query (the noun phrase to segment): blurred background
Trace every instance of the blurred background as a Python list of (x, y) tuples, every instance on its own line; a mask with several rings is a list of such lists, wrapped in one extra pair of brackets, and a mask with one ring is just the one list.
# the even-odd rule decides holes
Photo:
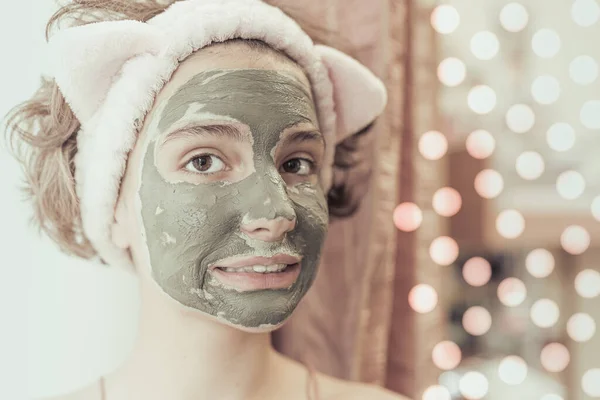
[[(274, 335), (274, 345), (281, 351), (335, 376), (380, 384), (418, 400), (496, 399), (533, 400), (586, 400), (600, 398), (600, 269), (600, 44), (600, 6), (597, 0), (486, 0), (482, 1), (454, 0), (303, 1), (302, 11), (313, 21), (339, 31), (355, 50), (354, 55), (384, 79), (390, 94), (389, 106), (370, 141), (367, 159), (373, 169), (368, 195), (354, 218), (333, 221), (318, 281), (289, 323)], [(116, 365), (134, 340), (137, 304), (135, 280), (128, 275), (64, 256), (28, 222), (32, 213), (17, 188), (22, 175), (4, 149), (0, 161), (3, 186), (0, 235), (6, 279), (2, 280), (0, 309), (6, 325), (0, 345), (3, 375), (0, 398), (10, 400), (64, 393), (89, 382)], [(44, 25), (56, 7), (52, 0), (19, 0), (0, 14), (0, 36), (5, 57), (0, 67), (0, 114), (33, 94), (45, 69)]]
[[(414, 156), (417, 169), (416, 195), (396, 207), (393, 218), (397, 229), (424, 237), (424, 219), (438, 217), (439, 231), (422, 246), (433, 263), (432, 271), (417, 278), (408, 298), (411, 308), (421, 315), (436, 313), (444, 322), (444, 333), (423, 350), (438, 369), (416, 392), (424, 400), (477, 399), (587, 400), (600, 397), (600, 339), (595, 328), (600, 316), (600, 162), (597, 156), (600, 145), (600, 83), (598, 79), (600, 50), (594, 38), (600, 37), (600, 8), (596, 0), (554, 1), (480, 1), (452, 0), (443, 2), (419, 1), (415, 3), (413, 42), (416, 67), (413, 78), (415, 99)], [(421, 114), (429, 99), (437, 110), (429, 115)]]

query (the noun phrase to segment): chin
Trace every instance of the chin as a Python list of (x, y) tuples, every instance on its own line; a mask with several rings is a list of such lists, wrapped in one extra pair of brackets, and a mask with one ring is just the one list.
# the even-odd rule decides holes
[(194, 309), (194, 311), (198, 312), (204, 317), (209, 319), (214, 322), (230, 327), (234, 328), (241, 331), (251, 333), (266, 333), (274, 331), (281, 327), (289, 320), (289, 316), (285, 318), (280, 322), (274, 323), (267, 323), (261, 324), (257, 326), (248, 326), (238, 323), (234, 321), (230, 321), (223, 317), (217, 317), (208, 313)]

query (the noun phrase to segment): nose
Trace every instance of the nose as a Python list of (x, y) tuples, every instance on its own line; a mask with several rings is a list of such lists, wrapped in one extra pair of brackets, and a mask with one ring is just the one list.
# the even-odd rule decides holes
[(244, 218), (241, 227), (242, 232), (251, 238), (268, 242), (282, 241), (286, 233), (291, 231), (295, 228), (296, 220), (294, 215), (291, 220), (283, 216), (279, 216), (273, 219), (265, 218), (261, 218), (249, 221), (248, 218)]
[(247, 193), (247, 204), (250, 205), (241, 222), (240, 229), (247, 237), (267, 242), (271, 242), (282, 241), (287, 233), (293, 230), (296, 226), (297, 221), (296, 217), (296, 213), (286, 189), (286, 183), (281, 179), (273, 179), (267, 177), (258, 179)]

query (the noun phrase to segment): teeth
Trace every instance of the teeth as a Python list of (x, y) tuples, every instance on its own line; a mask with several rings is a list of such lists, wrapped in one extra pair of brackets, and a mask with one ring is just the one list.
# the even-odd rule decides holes
[(285, 264), (276, 264), (267, 266), (263, 265), (257, 265), (244, 267), (236, 268), (223, 267), (222, 270), (226, 272), (244, 272), (267, 273), (272, 273), (279, 272), (285, 269), (288, 266)]

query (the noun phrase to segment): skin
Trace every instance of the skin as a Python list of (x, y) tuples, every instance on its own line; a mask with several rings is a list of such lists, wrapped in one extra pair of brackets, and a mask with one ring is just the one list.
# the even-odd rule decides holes
[[(165, 293), (184, 305), (247, 328), (279, 325), (289, 317), (314, 280), (328, 221), (326, 198), (317, 178), (324, 148), (310, 91), (303, 82), (286, 73), (256, 69), (216, 69), (197, 73), (170, 96), (157, 103), (159, 111), (151, 117), (139, 191), (142, 220), (154, 278)], [(243, 291), (223, 285), (208, 268), (222, 260), (238, 256), (271, 256), (280, 253), (296, 255), (302, 258), (299, 276), (290, 288)], [(198, 165), (190, 164), (188, 154), (205, 156), (199, 162), (210, 163), (211, 176), (198, 170)], [(270, 235), (257, 234), (264, 229), (276, 230), (275, 220), (283, 229)]]
[[(139, 280), (140, 309), (138, 330), (134, 344), (118, 367), (105, 376), (105, 400), (178, 400), (223, 399), (233, 400), (306, 399), (308, 374), (305, 366), (277, 353), (271, 346), (270, 332), (277, 327), (260, 306), (274, 310), (285, 320), (314, 277), (318, 258), (317, 239), (305, 235), (325, 233), (326, 217), (320, 211), (325, 204), (317, 173), (306, 176), (283, 173), (281, 167), (289, 158), (321, 157), (322, 142), (318, 139), (289, 143), (284, 141), (296, 133), (316, 130), (309, 106), (304, 112), (310, 121), (288, 128), (258, 129), (246, 115), (229, 116), (225, 122), (237, 125), (239, 140), (231, 140), (231, 135), (220, 135), (217, 143), (209, 143), (206, 135), (194, 135), (178, 142), (164, 139), (182, 117), (171, 111), (163, 116), (167, 104), (184, 104), (175, 98), (182, 88), (200, 74), (216, 70), (263, 70), (286, 78), (289, 85), (303, 87), (310, 93), (308, 79), (297, 65), (276, 53), (252, 50), (242, 43), (215, 45), (201, 50), (181, 63), (175, 74), (158, 94), (154, 105), (144, 121), (138, 140), (129, 156), (112, 227), (114, 243), (130, 252)], [(305, 276), (289, 289), (262, 293), (242, 293), (209, 284), (208, 262), (231, 254), (272, 250), (273, 246), (301, 253)], [(321, 400), (345, 399), (400, 400), (399, 396), (374, 386), (342, 381), (317, 372), (315, 377)], [(231, 167), (227, 172), (208, 177), (183, 170), (179, 161), (202, 152), (207, 148), (221, 151)], [(82, 390), (60, 398), (64, 400), (101, 400), (100, 385), (96, 382)], [(238, 304), (215, 305), (194, 291), (195, 298), (188, 290), (201, 288), (218, 299)], [(187, 275), (191, 268), (198, 276), (187, 286), (168, 276)], [(259, 192), (236, 195), (249, 181), (262, 185)], [(183, 259), (178, 265), (168, 261), (171, 256)], [(213, 108), (213, 114), (234, 112)], [(213, 225), (211, 229), (202, 229), (204, 223)], [(271, 201), (271, 208), (267, 206), (266, 192)], [(245, 314), (249, 318), (232, 322)], [(283, 300), (268, 304), (275, 297)], [(281, 304), (287, 301), (293, 302), (289, 307)], [(227, 201), (228, 207), (217, 207)]]

